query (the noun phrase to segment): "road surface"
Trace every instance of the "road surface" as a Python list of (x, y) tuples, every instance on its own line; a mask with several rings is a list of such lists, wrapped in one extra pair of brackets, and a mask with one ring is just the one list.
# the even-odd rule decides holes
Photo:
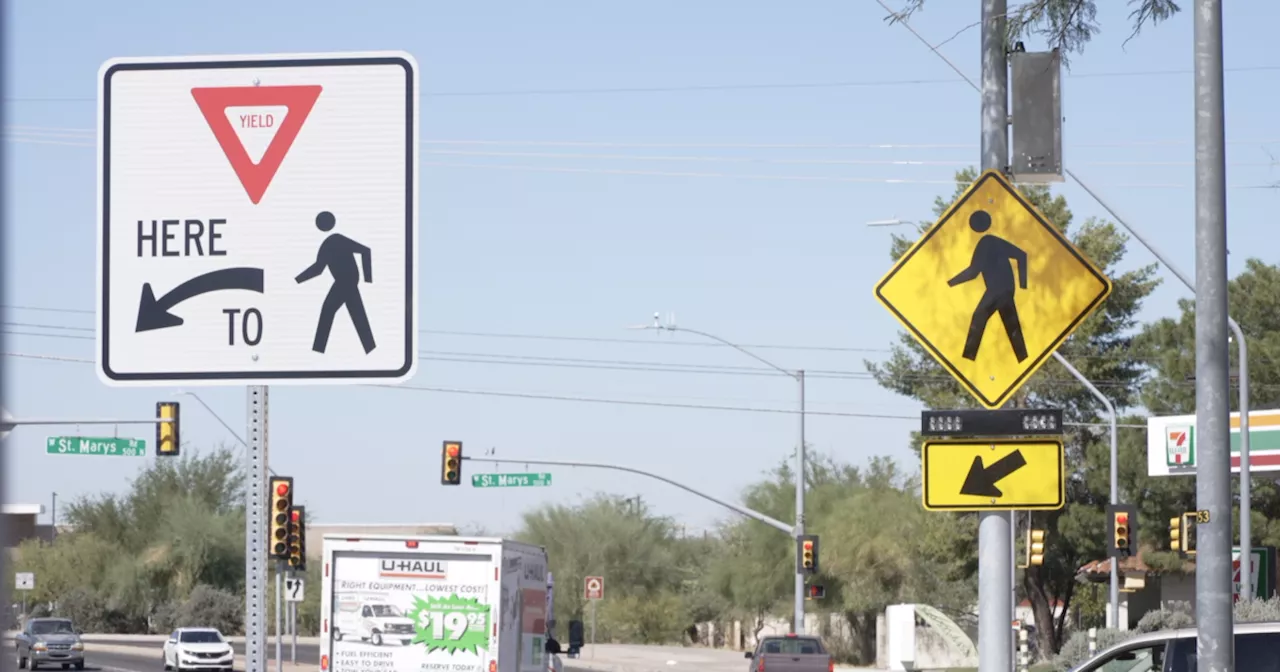
[[(86, 653), (87, 671), (104, 672), (162, 672), (163, 668), (161, 657), (162, 646), (152, 641), (142, 640), (115, 640), (111, 645), (137, 647), (137, 653), (125, 653), (114, 650), (108, 651), (95, 650), (94, 644), (90, 642)], [(297, 661), (299, 665), (313, 665), (318, 669), (318, 645), (306, 645), (299, 643)], [(275, 651), (273, 643), (267, 648), (270, 655), (268, 672), (275, 672)], [(564, 672), (594, 672), (587, 669), (565, 665)], [(237, 655), (243, 654), (243, 643), (232, 643)], [(286, 641), (285, 654), (285, 661), (288, 662), (289, 647)]]

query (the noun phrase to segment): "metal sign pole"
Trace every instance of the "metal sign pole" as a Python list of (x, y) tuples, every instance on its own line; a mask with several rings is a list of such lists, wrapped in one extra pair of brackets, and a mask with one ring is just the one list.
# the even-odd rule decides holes
[(275, 644), (277, 668), (277, 672), (283, 672), (283, 635), (282, 631), (283, 579), (284, 574), (283, 567), (283, 562), (278, 562), (275, 574), (276, 581), (275, 600), (275, 608), (274, 612), (275, 620)]
[(594, 659), (594, 656), (596, 648), (596, 616), (598, 600), (592, 599), (591, 602), (591, 659)]
[(267, 591), (266, 504), (268, 452), (267, 429), (268, 403), (268, 388), (264, 386), (249, 386), (247, 390), (247, 430), (248, 440), (246, 448), (246, 600), (245, 635), (245, 672), (266, 672), (266, 629)]
[[(979, 513), (979, 624), (978, 651), (980, 672), (1007, 672), (1012, 669), (1012, 608), (1006, 592), (1011, 571), (1012, 551), (1008, 516), (1005, 512), (990, 511)], [(1008, 74), (1006, 46), (1006, 0), (983, 0), (981, 21), (981, 169), (986, 170), (1005, 170), (1008, 164)]]
[(296, 665), (298, 636), (297, 629), (297, 620), (298, 602), (290, 602), (290, 632), (292, 640), (291, 643), (290, 662)]

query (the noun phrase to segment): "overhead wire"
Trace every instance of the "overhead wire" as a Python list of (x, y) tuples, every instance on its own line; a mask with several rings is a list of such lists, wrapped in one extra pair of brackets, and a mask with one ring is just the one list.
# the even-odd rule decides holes
[[(961, 84), (964, 80), (955, 78), (909, 78), (886, 80), (853, 80), (818, 82), (776, 82), (729, 84), (638, 86), (622, 87), (595, 87), (453, 91), (428, 91), (421, 94), (422, 99), (521, 96), (550, 96), (722, 92), (730, 91), (832, 89)], [(1096, 79), (1185, 75), (1194, 73), (1192, 69), (1149, 69), (1143, 70), (1078, 73), (1066, 72), (1063, 77), (1070, 79)], [(7, 103), (76, 103), (97, 102), (97, 97), (75, 96), (7, 96), (0, 99)], [(1226, 73), (1247, 73), (1280, 71), (1280, 65), (1253, 65), (1224, 68)]]

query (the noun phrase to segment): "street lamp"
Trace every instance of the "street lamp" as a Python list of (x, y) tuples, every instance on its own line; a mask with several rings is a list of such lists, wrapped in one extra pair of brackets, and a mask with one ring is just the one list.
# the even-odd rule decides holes
[[(804, 534), (805, 471), (806, 455), (805, 438), (806, 416), (805, 391), (805, 375), (804, 370), (791, 371), (781, 367), (747, 349), (719, 336), (705, 332), (678, 326), (672, 320), (665, 324), (660, 321), (659, 315), (655, 312), (653, 324), (647, 325), (630, 326), (629, 329), (680, 332), (691, 333), (714, 341), (732, 348), (795, 380), (798, 384), (799, 398), (799, 441), (796, 457), (795, 489), (796, 493), (796, 513), (793, 535), (797, 542)], [(793, 633), (803, 634), (804, 630), (805, 596), (805, 574), (797, 569), (795, 579)]]

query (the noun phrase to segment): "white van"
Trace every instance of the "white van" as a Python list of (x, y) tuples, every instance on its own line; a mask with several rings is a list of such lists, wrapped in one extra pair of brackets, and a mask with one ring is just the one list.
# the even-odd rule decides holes
[[(1197, 630), (1193, 628), (1142, 634), (1104, 650), (1079, 666), (1072, 668), (1071, 672), (1197, 672)], [(1280, 672), (1280, 622), (1237, 624), (1234, 629), (1235, 669), (1241, 672)]]

